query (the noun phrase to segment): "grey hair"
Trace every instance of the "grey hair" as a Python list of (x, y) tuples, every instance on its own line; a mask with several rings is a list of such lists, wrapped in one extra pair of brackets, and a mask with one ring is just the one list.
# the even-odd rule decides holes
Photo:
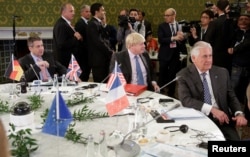
[(90, 8), (90, 6), (85, 4), (83, 4), (80, 9), (81, 12), (85, 10), (83, 9)]
[(209, 48), (212, 52), (212, 48), (210, 44), (211, 43), (208, 43), (203, 41), (199, 41), (195, 43), (190, 52), (191, 56), (198, 56), (200, 52), (199, 50), (202, 48)]

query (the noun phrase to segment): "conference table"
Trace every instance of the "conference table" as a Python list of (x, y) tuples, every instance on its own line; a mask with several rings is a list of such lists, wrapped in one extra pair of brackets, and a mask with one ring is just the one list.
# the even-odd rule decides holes
[[(186, 156), (207, 156), (207, 149), (197, 147), (198, 143), (210, 141), (225, 140), (223, 135), (216, 125), (206, 116), (198, 111), (182, 107), (180, 101), (161, 94), (149, 91), (145, 91), (137, 96), (128, 96), (130, 106), (116, 114), (120, 116), (105, 117), (84, 121), (74, 121), (75, 124), (74, 129), (85, 137), (91, 134), (94, 138), (94, 141), (100, 141), (100, 131), (105, 130), (107, 142), (108, 147), (114, 138), (114, 133), (119, 134), (119, 139), (125, 136), (139, 145), (141, 149), (139, 154), (137, 156), (147, 157), (154, 156), (159, 156), (159, 157), (168, 155), (185, 157)], [(70, 141), (63, 137), (60, 137), (44, 133), (42, 133), (42, 119), (40, 116), (47, 107), (49, 109), (56, 94), (56, 90), (55, 87), (42, 86), (38, 87), (28, 87), (28, 92), (23, 94), (24, 93), (13, 94), (12, 92), (16, 85), (15, 83), (0, 84), (0, 101), (8, 101), (9, 105), (13, 105), (17, 102), (25, 100), (27, 101), (27, 97), (34, 94), (40, 94), (44, 101), (41, 108), (34, 111), (34, 123), (27, 126), (16, 127), (17, 131), (21, 129), (32, 128), (32, 137), (38, 140), (39, 148), (35, 152), (31, 153), (31, 157), (73, 157), (86, 156), (86, 145)], [(90, 82), (82, 82), (74, 86), (58, 87), (64, 100), (74, 99), (73, 95), (76, 93), (80, 93), (85, 97), (93, 97), (93, 102), (86, 103), (90, 109), (99, 112), (107, 112), (106, 107), (106, 99), (108, 91), (106, 88), (106, 84)], [(134, 135), (133, 130), (130, 137), (126, 134), (132, 131), (136, 115), (130, 113), (135, 113), (136, 106), (143, 106), (145, 113), (144, 122), (150, 122), (143, 126), (146, 130), (142, 136)], [(155, 110), (160, 112), (162, 111), (173, 120), (166, 123), (157, 123), (153, 118), (149, 112)], [(9, 128), (10, 117), (9, 113), (1, 113), (0, 117), (4, 124), (7, 135)], [(108, 153), (109, 157), (120, 157), (113, 149), (108, 149)], [(79, 106), (69, 107), (71, 113), (79, 109), (84, 105), (77, 105)], [(188, 130), (185, 134), (179, 130), (182, 125), (188, 126)], [(89, 88), (80, 88), (89, 86), (95, 84), (96, 86)], [(163, 103), (159, 103), (159, 100), (170, 100)], [(174, 108), (170, 107), (177, 104), (181, 106)]]

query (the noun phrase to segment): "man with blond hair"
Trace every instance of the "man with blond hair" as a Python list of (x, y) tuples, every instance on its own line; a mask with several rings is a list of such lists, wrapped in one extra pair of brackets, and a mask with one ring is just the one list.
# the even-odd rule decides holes
[(138, 61), (142, 73), (143, 79), (143, 85), (147, 86), (149, 90), (155, 91), (159, 91), (159, 87), (156, 82), (153, 78), (153, 73), (149, 56), (148, 54), (145, 50), (145, 43), (144, 45), (145, 40), (144, 36), (138, 33), (132, 33), (127, 36), (126, 41), (125, 40), (127, 50), (124, 50), (113, 54), (112, 57), (110, 67), (110, 73), (114, 69), (115, 63), (116, 60), (125, 78), (127, 83), (132, 84), (140, 84), (139, 81), (139, 74), (137, 70), (137, 68), (138, 64), (136, 62)]

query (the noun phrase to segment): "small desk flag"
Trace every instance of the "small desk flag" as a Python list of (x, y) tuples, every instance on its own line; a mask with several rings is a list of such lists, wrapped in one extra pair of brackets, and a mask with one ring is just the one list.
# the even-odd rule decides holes
[(11, 56), (11, 60), (5, 72), (4, 76), (7, 78), (9, 78), (13, 80), (20, 81), (21, 78), (24, 73), (22, 68), (19, 63), (17, 59), (15, 59), (13, 53)]
[(114, 67), (114, 69), (110, 75), (109, 79), (107, 83), (107, 89), (110, 89), (113, 82), (114, 82), (115, 78), (115, 73), (117, 73), (118, 77), (119, 78), (122, 85), (123, 86), (125, 86), (127, 83), (125, 78), (124, 77), (123, 72), (122, 74), (121, 70), (119, 66), (117, 66), (117, 70), (116, 72)]
[(65, 103), (65, 102), (59, 91), (57, 91), (57, 94), (56, 94), (52, 103), (51, 107), (44, 125), (43, 128), (42, 132), (45, 133), (58, 136), (64, 137), (65, 134), (69, 125), (73, 119), (73, 117), (66, 104)]
[(66, 78), (72, 81), (78, 81), (79, 79), (80, 74), (81, 76), (82, 71), (78, 63), (73, 54), (72, 53), (71, 58), (68, 68), (66, 76)]
[(109, 91), (106, 98), (106, 108), (108, 112), (109, 116), (112, 116), (121, 111), (125, 108), (129, 106), (129, 102), (125, 91), (123, 86), (122, 85), (118, 75), (117, 66), (117, 62), (115, 63), (114, 76), (114, 82), (113, 80)]

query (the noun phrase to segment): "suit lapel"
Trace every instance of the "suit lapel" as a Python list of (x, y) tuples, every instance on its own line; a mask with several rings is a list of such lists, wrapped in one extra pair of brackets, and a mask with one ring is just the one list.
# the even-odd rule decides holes
[(203, 96), (202, 92), (203, 94), (203, 90), (202, 81), (198, 72), (195, 66), (192, 64), (193, 65), (189, 66), (189, 69), (191, 73), (192, 82), (193, 81), (196, 88), (198, 89), (199, 93), (201, 93)]
[(213, 89), (213, 93), (216, 100), (218, 103), (218, 98), (217, 97), (219, 89), (218, 78), (218, 76), (216, 72), (211, 68), (210, 72), (209, 70), (210, 75), (211, 83)]

